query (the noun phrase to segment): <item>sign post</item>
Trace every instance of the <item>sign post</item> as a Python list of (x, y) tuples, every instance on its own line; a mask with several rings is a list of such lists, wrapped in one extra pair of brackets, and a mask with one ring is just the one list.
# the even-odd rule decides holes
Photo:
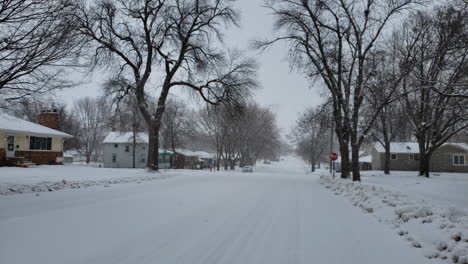
[(332, 161), (332, 165), (331, 167), (333, 175), (333, 179), (335, 179), (335, 162), (338, 158), (338, 157), (337, 153), (333, 152), (330, 155), (330, 160)]

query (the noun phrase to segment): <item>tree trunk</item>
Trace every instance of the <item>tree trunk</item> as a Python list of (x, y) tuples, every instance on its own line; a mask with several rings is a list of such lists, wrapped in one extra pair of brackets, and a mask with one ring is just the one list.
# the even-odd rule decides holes
[(419, 176), (424, 176), (428, 178), (429, 178), (430, 174), (430, 164), (431, 154), (427, 153), (422, 154), (421, 152), (420, 155), (420, 159), (419, 172)]
[(347, 144), (341, 143), (340, 144), (341, 163), (341, 178), (349, 178), (350, 173), (349, 152), (349, 148)]
[(134, 125), (133, 137), (132, 156), (133, 169), (134, 168), (136, 168), (136, 134), (135, 127)]
[(159, 145), (159, 126), (148, 126), (149, 134), (149, 142), (147, 166), (147, 169), (151, 170), (158, 171), (159, 167), (158, 162), (159, 149), (158, 151)]
[(352, 171), (353, 181), (361, 181), (360, 174), (359, 154), (359, 146), (357, 145), (353, 145), (352, 148)]
[(386, 142), (384, 147), (385, 151), (384, 158), (384, 174), (390, 174), (390, 161), (391, 157), (390, 146), (390, 142)]
[(311, 172), (315, 172), (315, 165), (312, 161), (311, 166)]

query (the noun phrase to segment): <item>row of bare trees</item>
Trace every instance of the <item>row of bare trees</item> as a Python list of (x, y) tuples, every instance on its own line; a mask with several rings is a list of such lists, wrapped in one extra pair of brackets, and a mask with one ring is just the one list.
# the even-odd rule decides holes
[[(292, 66), (325, 87), (331, 100), (334, 125), (341, 156), (342, 177), (347, 178), (352, 170), (353, 180), (360, 181), (359, 160), (359, 150), (371, 133), (381, 127), (383, 143), (387, 149), (391, 140), (389, 128), (392, 117), (403, 112), (410, 129), (420, 148), (420, 175), (429, 176), (429, 163), (432, 153), (445, 142), (468, 126), (467, 118), (468, 38), (468, 13), (466, 1), (454, 1), (436, 6), (427, 11), (420, 0), (332, 0), (328, 1), (314, 0), (267, 0), (266, 5), (273, 11), (277, 38), (255, 42), (257, 48), (264, 49), (281, 41), (288, 42)], [(389, 27), (392, 23), (394, 27), (393, 33)], [(397, 22), (404, 18), (404, 23)]]
[(198, 113), (198, 130), (209, 139), (216, 152), (217, 162), (217, 170), (223, 164), (225, 169), (233, 169), (237, 163), (241, 166), (254, 165), (259, 159), (272, 160), (278, 160), (281, 149), (281, 142), (279, 130), (276, 124), (275, 116), (269, 109), (261, 107), (257, 104), (251, 102), (242, 107), (218, 106), (211, 106), (201, 110)]

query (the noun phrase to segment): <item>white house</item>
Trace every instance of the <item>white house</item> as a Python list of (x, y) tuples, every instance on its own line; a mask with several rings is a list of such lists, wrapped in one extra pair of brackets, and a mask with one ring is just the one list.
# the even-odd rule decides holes
[[(148, 134), (141, 132), (135, 133), (135, 155), (133, 155), (134, 145), (134, 132), (110, 132), (103, 141), (103, 159), (104, 167), (109, 168), (133, 168), (133, 160), (135, 156), (135, 168), (146, 168), (148, 152)], [(171, 165), (171, 158), (172, 152), (160, 150), (159, 160), (158, 164), (161, 169), (169, 168)]]
[(133, 168), (133, 157), (135, 156), (135, 168), (143, 168), (146, 166), (147, 158), (148, 136), (146, 133), (135, 133), (136, 144), (135, 147), (135, 154), (133, 156), (134, 147), (133, 149), (134, 136), (132, 132), (110, 132), (103, 141), (103, 163), (105, 168)]

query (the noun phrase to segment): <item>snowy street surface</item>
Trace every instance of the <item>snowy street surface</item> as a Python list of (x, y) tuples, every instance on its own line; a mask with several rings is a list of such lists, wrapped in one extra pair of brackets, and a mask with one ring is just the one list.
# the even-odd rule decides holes
[(374, 217), (361, 211), (340, 195), (335, 195), (319, 183), (317, 175), (306, 174), (303, 165), (294, 158), (280, 162), (254, 168), (254, 173), (227, 172), (215, 173), (204, 171), (182, 173), (176, 176), (162, 180), (113, 184), (106, 188), (102, 186), (47, 192), (0, 196), (0, 263), (56, 263), (143, 264), (147, 263), (218, 264), (224, 263), (249, 264), (321, 263), (326, 264), (357, 263), (361, 264), (446, 263), (439, 259), (427, 259), (418, 248), (414, 248), (391, 228)]

